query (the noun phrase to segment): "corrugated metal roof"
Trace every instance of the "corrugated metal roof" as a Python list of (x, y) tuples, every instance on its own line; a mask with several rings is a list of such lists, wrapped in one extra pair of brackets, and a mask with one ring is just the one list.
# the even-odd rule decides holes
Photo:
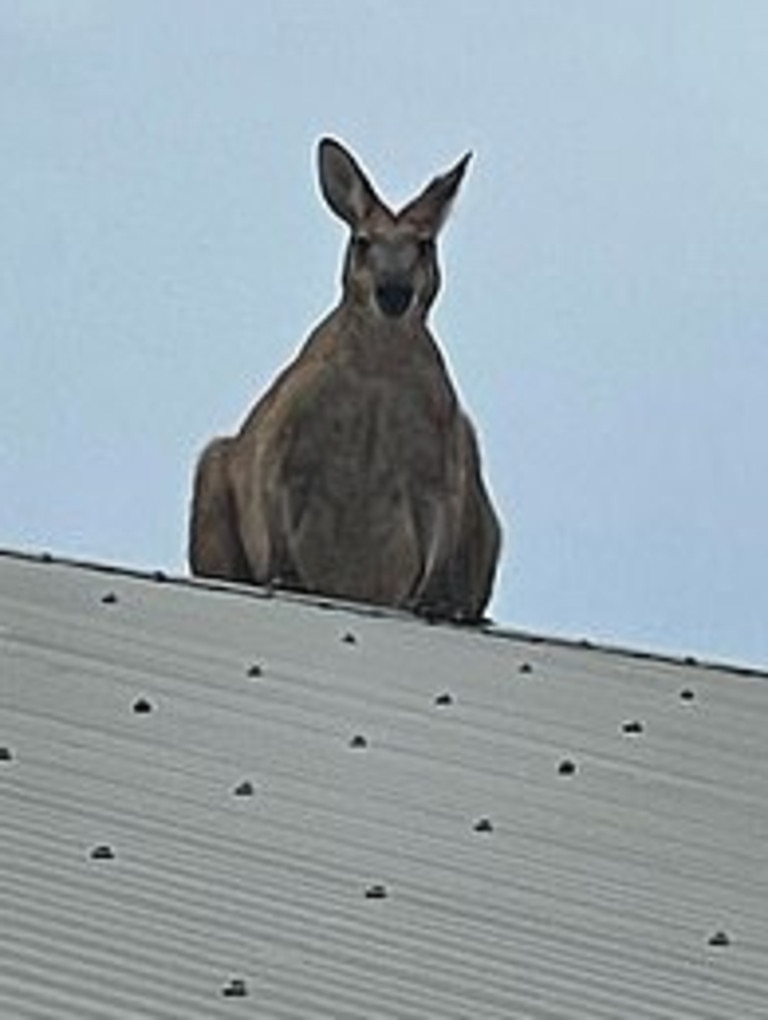
[(5, 554), (0, 567), (0, 1017), (22, 1020), (273, 1018), (529, 1018), (535, 1020), (768, 1018), (768, 686), (765, 675), (533, 638), (430, 625), (402, 615), (161, 578)]

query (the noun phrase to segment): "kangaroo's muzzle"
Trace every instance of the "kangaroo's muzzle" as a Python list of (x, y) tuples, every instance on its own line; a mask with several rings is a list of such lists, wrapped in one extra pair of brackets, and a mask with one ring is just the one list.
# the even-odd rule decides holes
[(375, 292), (376, 301), (381, 311), (387, 316), (396, 318), (404, 314), (412, 302), (414, 293), (413, 287), (409, 283), (394, 281), (388, 281), (377, 286)]

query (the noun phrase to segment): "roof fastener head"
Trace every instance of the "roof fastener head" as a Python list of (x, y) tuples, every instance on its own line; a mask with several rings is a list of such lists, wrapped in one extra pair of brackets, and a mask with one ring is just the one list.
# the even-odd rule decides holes
[(14, 755), (11, 748), (3, 746), (4, 747), (0, 747), (0, 761), (8, 762), (13, 760)]
[(365, 749), (368, 745), (368, 739), (362, 734), (356, 734), (349, 740), (349, 747), (353, 749)]
[(388, 893), (385, 884), (372, 884), (365, 889), (365, 899), (383, 899), (387, 897)]
[(711, 935), (708, 941), (708, 945), (715, 947), (725, 947), (730, 945), (731, 940), (727, 932), (720, 930)]
[(132, 711), (137, 714), (146, 714), (153, 711), (153, 705), (146, 697), (140, 697), (132, 704)]
[(118, 597), (115, 592), (111, 591), (104, 594), (101, 599), (102, 604), (108, 605), (112, 605), (118, 603)]
[(577, 765), (573, 760), (565, 759), (558, 764), (558, 774), (565, 776), (571, 776), (575, 774), (577, 770)]
[(234, 792), (235, 796), (252, 796), (255, 792), (254, 784), (249, 780), (243, 780), (235, 787)]
[(343, 643), (352, 644), (356, 644), (357, 640), (356, 636), (351, 632), (348, 631), (343, 635), (341, 639)]
[(261, 664), (257, 663), (253, 663), (247, 670), (247, 676), (250, 678), (257, 678), (263, 676), (263, 668)]
[(517, 671), (522, 674), (529, 674), (533, 672), (533, 667), (531, 663), (526, 661), (526, 662), (521, 663)]
[(630, 735), (637, 735), (644, 732), (644, 724), (638, 720), (626, 721), (622, 726), (623, 733)]
[(101, 844), (103, 845), (98, 845), (91, 849), (90, 854), (90, 858), (94, 860), (113, 860), (116, 856), (113, 848), (107, 844)]
[(227, 984), (223, 986), (221, 993), (224, 997), (233, 998), (245, 997), (248, 993), (247, 985), (244, 979), (240, 978), (231, 978)]
[(444, 692), (434, 697), (434, 704), (438, 706), (448, 706), (454, 704), (454, 696), (449, 692)]
[(493, 824), (490, 818), (486, 816), (477, 819), (474, 825), (474, 831), (480, 833), (491, 833), (493, 830)]

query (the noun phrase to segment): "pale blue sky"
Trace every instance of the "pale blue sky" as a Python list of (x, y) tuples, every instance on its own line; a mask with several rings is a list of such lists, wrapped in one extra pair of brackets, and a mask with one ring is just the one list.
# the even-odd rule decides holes
[(505, 525), (503, 565), (491, 611), (500, 622), (541, 631), (768, 663), (766, 436), (768, 432), (768, 7), (764, 0), (279, 0), (0, 0), (0, 545), (182, 571), (192, 461), (207, 437), (232, 429), (336, 296), (343, 230), (317, 198), (313, 147), (321, 134), (335, 133), (355, 150), (385, 196), (397, 203), (471, 147), (476, 156), (443, 243), (445, 285), (433, 322), (482, 439), (487, 475)]

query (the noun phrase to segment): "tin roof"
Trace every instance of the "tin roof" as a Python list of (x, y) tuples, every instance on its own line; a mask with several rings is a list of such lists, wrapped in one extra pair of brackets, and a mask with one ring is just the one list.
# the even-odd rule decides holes
[(761, 673), (509, 633), (430, 625), (398, 613), (4, 553), (0, 563), (0, 1017), (16, 1020), (204, 1020), (250, 1016), (263, 1018), (545, 1020), (764, 1018), (768, 1015), (768, 683)]

